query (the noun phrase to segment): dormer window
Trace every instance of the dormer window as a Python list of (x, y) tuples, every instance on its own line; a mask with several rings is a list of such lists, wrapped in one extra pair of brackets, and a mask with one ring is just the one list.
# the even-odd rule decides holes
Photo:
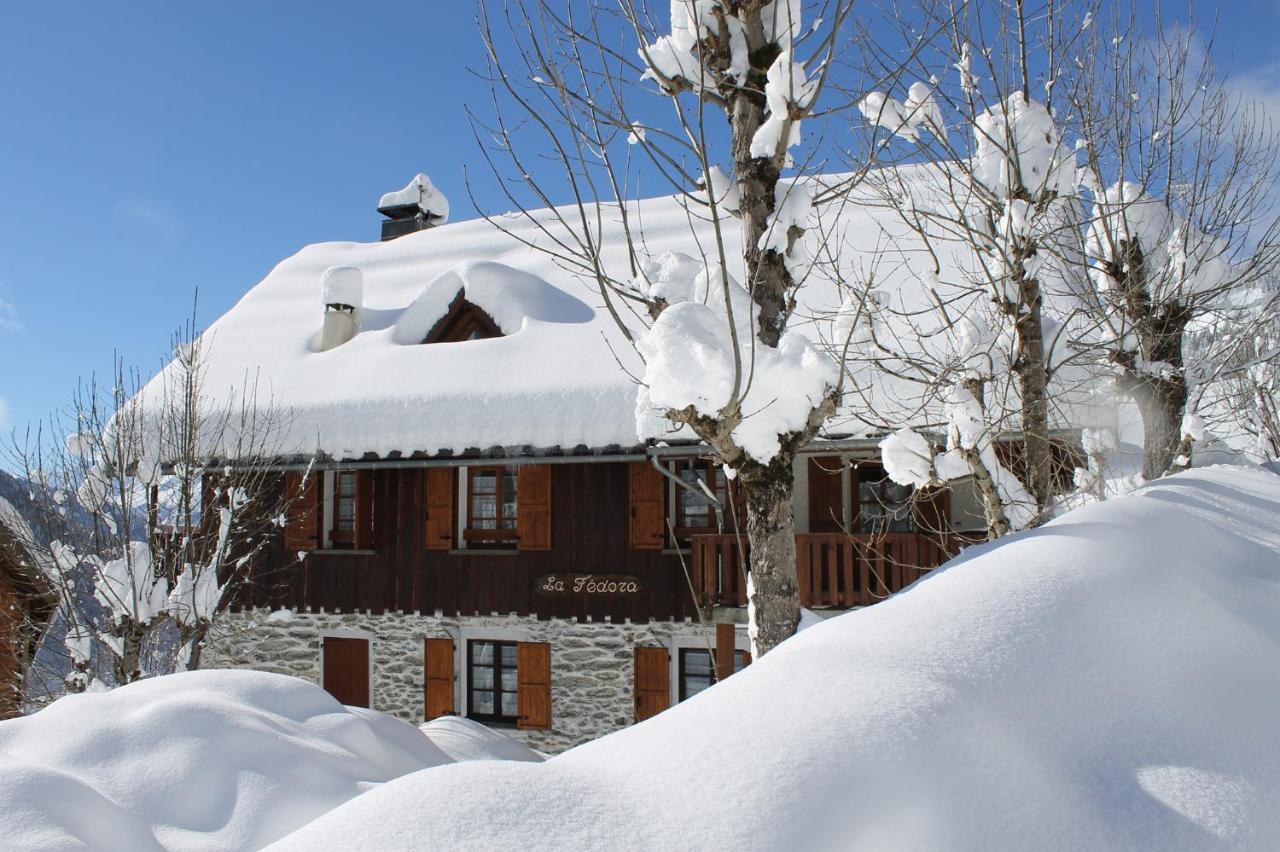
[(465, 299), (460, 291), (451, 304), (447, 312), (428, 333), (423, 342), (432, 343), (460, 342), (498, 337), (502, 336), (502, 331), (487, 312)]

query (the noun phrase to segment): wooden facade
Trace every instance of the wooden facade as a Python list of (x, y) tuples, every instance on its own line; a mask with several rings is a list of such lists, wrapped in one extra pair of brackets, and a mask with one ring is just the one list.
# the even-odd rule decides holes
[[(359, 470), (353, 547), (324, 549), (322, 477), (285, 474), (283, 485), (294, 499), (280, 542), (257, 568), (237, 604), (304, 611), (441, 614), (445, 616), (508, 615), (640, 622), (699, 618), (699, 606), (739, 606), (745, 603), (740, 535), (692, 535), (693, 549), (676, 550), (668, 534), (668, 480), (647, 461), (594, 461), (550, 464), (525, 463), (514, 466), (518, 480), (518, 518), (502, 547), (465, 547), (459, 533), (458, 468), (390, 466)], [(948, 548), (935, 537), (911, 532), (867, 537), (830, 531), (800, 535), (797, 542), (805, 606), (851, 607), (869, 604), (898, 589), (947, 558)], [(625, 594), (549, 594), (546, 577), (579, 577), (583, 575), (622, 577)], [(819, 517), (838, 517), (831, 507), (835, 490), (810, 478), (811, 528)], [(482, 466), (502, 465), (500, 460), (476, 462)]]

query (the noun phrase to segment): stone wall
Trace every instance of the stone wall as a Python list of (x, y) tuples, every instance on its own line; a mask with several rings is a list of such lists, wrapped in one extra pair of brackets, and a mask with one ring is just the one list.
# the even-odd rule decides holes
[(210, 644), (206, 665), (210, 667), (252, 668), (291, 675), (320, 683), (320, 651), (324, 635), (362, 636), (372, 641), (372, 706), (417, 724), (424, 719), (424, 638), (447, 637), (454, 639), (455, 710), (464, 711), (464, 675), (462, 667), (466, 639), (485, 639), (548, 642), (551, 646), (552, 682), (552, 729), (543, 731), (503, 730), (542, 751), (557, 752), (629, 725), (634, 721), (633, 672), (635, 646), (705, 645), (713, 640), (713, 630), (690, 623), (615, 624), (512, 616), (449, 618), (437, 616), (299, 613), (256, 611), (228, 615), (227, 630)]

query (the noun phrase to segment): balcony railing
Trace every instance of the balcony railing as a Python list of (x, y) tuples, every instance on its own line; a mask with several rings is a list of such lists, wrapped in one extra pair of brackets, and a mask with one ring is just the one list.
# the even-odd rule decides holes
[[(933, 568), (945, 562), (954, 552), (951, 547), (944, 547), (933, 537), (915, 533), (835, 534), (801, 534), (796, 537), (797, 572), (802, 606), (813, 608), (846, 608), (871, 605), (910, 584)], [(744, 606), (746, 602), (745, 564), (747, 543), (745, 535), (693, 535), (693, 580), (699, 606)]]

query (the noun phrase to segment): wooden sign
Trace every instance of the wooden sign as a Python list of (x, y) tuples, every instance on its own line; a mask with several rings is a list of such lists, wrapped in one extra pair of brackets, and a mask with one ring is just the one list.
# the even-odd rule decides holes
[(534, 584), (534, 590), (541, 594), (556, 596), (579, 596), (594, 597), (636, 594), (647, 589), (648, 583), (645, 579), (630, 575), (602, 574), (560, 573), (558, 574), (544, 574), (537, 577)]

